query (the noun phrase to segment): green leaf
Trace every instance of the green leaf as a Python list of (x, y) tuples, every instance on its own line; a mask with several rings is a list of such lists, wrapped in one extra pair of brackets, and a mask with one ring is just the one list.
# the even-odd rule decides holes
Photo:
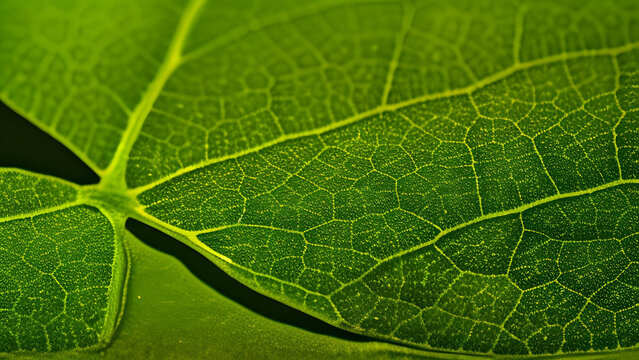
[(169, 2), (112, 0), (87, 3), (80, 1), (55, 1), (37, 0), (26, 3), (15, 1), (3, 1), (0, 13), (0, 31), (2, 38), (0, 45), (0, 87), (2, 100), (66, 145), (99, 174), (107, 167), (114, 155), (133, 109), (140, 100), (142, 93), (154, 77), (163, 58), (177, 20), (176, 9)]
[(56, 5), (6, 1), (0, 7), (2, 43), (9, 50), (0, 52), (0, 98), (69, 146), (101, 176), (100, 184), (81, 189), (82, 199), (110, 213), (136, 218), (189, 244), (246, 285), (336, 326), (381, 339), (443, 351), (506, 354), (545, 354), (633, 348), (639, 343), (639, 136), (639, 8), (634, 0), (601, 3), (524, 1), (520, 3), (471, 1), (342, 2), (338, 1), (239, 3), (232, 1), (193, 0), (187, 3), (103, 2), (94, 5), (75, 0)]
[[(124, 238), (132, 254), (126, 310), (113, 341), (103, 353), (77, 354), (78, 359), (163, 359), (172, 358), (207, 359), (247, 358), (292, 359), (385, 359), (391, 356), (406, 359), (434, 359), (437, 354), (430, 356), (419, 350), (380, 342), (367, 342), (347, 340), (328, 335), (316, 333), (260, 315), (218, 292), (195, 276), (177, 259), (152, 248), (128, 233)], [(74, 358), (63, 352), (58, 358), (65, 359)], [(153, 239), (154, 243), (168, 240), (162, 237)]]
[(122, 303), (121, 296), (126, 266), (121, 238), (121, 222), (111, 220), (109, 215), (90, 205), (79, 196), (77, 187), (59, 180), (18, 170), (0, 169), (0, 353), (19, 351), (50, 351), (73, 350), (102, 347), (111, 339)]

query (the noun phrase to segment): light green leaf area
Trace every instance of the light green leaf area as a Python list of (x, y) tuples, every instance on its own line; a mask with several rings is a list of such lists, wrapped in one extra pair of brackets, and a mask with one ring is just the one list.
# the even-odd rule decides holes
[(0, 353), (20, 351), (54, 351), (84, 349), (104, 346), (112, 336), (121, 306), (121, 296), (126, 265), (120, 235), (114, 224), (105, 214), (81, 200), (75, 186), (58, 180), (17, 170), (1, 169), (0, 177)]
[[(0, 5), (1, 33), (8, 51), (0, 56), (0, 98), (65, 143), (101, 175), (101, 184), (82, 188), (80, 197), (106, 211), (136, 218), (192, 246), (246, 285), (336, 326), (384, 340), (450, 352), (509, 354), (547, 354), (634, 348), (639, 342), (639, 45), (639, 7), (635, 1), (584, 2), (580, 1), (382, 1), (252, 2), (195, 0), (150, 6), (143, 1), (85, 3), (73, 0), (39, 12), (31, 3), (8, 1)], [(73, 48), (78, 44), (90, 61), (75, 61)], [(66, 67), (54, 68), (58, 56)]]
[(0, 5), (0, 31), (2, 38), (0, 45), (0, 99), (66, 145), (99, 174), (110, 164), (135, 105), (141, 100), (142, 94), (156, 74), (181, 11), (180, 1), (134, 1), (118, 0), (96, 1), (55, 1), (38, 0), (29, 2), (5, 1)]

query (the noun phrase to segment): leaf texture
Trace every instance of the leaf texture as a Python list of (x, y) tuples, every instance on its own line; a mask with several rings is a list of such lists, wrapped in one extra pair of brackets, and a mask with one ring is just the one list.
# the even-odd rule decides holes
[(1, 286), (0, 291), (0, 352), (76, 350), (104, 346), (112, 336), (121, 306), (121, 296), (126, 266), (120, 235), (122, 230), (105, 214), (81, 199), (75, 186), (58, 180), (16, 170), (1, 169), (0, 174), (0, 261)]
[[(133, 20), (146, 3), (85, 5), (71, 1), (72, 8), (44, 11), (45, 17), (30, 17), (31, 5), (8, 1), (6, 5), (28, 18), (27, 26), (5, 26), (10, 52), (0, 56), (0, 64), (14, 71), (0, 73), (1, 99), (63, 141), (97, 170), (102, 183), (82, 190), (84, 197), (101, 209), (143, 221), (189, 244), (248, 286), (342, 328), (383, 339), (445, 351), (505, 354), (547, 354), (632, 348), (639, 342), (639, 91), (639, 9), (633, 1), (592, 2), (490, 1), (267, 2), (244, 5), (234, 2), (194, 0), (188, 3), (160, 4), (151, 16)], [(118, 48), (126, 45), (127, 57), (92, 40), (91, 33), (79, 32), (78, 13)], [(56, 38), (43, 41), (37, 28), (63, 20)], [(74, 43), (82, 44), (90, 62), (72, 60)], [(67, 68), (53, 68), (58, 54)], [(62, 95), (60, 102), (51, 91), (52, 83)]]

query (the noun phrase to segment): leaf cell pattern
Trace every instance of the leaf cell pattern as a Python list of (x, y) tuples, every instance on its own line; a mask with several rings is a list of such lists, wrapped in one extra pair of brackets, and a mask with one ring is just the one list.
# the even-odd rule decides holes
[[(567, 54), (584, 55), (635, 44), (639, 39), (633, 31), (638, 24), (637, 9), (628, 4), (602, 4), (576, 2), (523, 4), (468, 1), (451, 2), (425, 1), (414, 3), (381, 2), (344, 5), (313, 3), (301, 8), (295, 6), (286, 13), (254, 15), (254, 20), (220, 37), (215, 31), (207, 43), (193, 49), (187, 47), (181, 62), (160, 92), (132, 149), (128, 163), (127, 182), (130, 187), (139, 187), (189, 169), (314, 132), (321, 132), (399, 107), (484, 86), (519, 70), (556, 60), (561, 70), (561, 61)], [(203, 37), (212, 21), (195, 23), (194, 31), (201, 30), (197, 37)], [(219, 7), (217, 3), (203, 6), (203, 13)], [(605, 15), (606, 23), (592, 21)], [(596, 37), (587, 32), (597, 28)], [(601, 68), (610, 76), (615, 71)], [(547, 22), (554, 26), (538, 26)]]
[[(17, 52), (2, 52), (0, 64), (25, 63), (16, 74), (0, 70), (0, 97), (63, 141), (101, 174), (104, 185), (81, 191), (82, 200), (107, 212), (125, 213), (168, 232), (195, 247), (246, 285), (329, 322), (356, 332), (440, 350), (500, 354), (545, 354), (635, 347), (639, 341), (639, 227), (639, 9), (635, 2), (531, 1), (373, 1), (253, 2), (239, 7), (237, 2), (193, 0), (187, 3), (161, 4), (160, 9), (131, 27), (126, 19), (137, 12), (122, 4), (109, 5), (124, 17), (84, 17), (117, 46), (133, 51), (101, 50), (72, 23), (72, 37), (85, 41), (91, 58), (78, 83), (72, 82), (74, 71), (46, 71), (59, 53), (70, 70), (82, 67), (69, 59), (69, 40), (54, 45), (9, 26)], [(53, 25), (50, 35), (57, 37), (66, 26)], [(59, 82), (61, 98), (46, 90)], [(105, 11), (86, 7), (86, 13), (103, 15)], [(107, 71), (90, 64), (108, 63)], [(37, 206), (32, 202), (6, 209)], [(51, 23), (37, 17), (33, 24)], [(64, 79), (47, 78), (63, 72)], [(137, 75), (128, 77), (121, 67)]]
[[(614, 65), (638, 56), (634, 53), (573, 60), (525, 70), (465, 95), (431, 101), (384, 113), (326, 133), (289, 141), (181, 175), (139, 194), (145, 211), (170, 225), (193, 232), (207, 247), (231, 260), (234, 274), (266, 292), (354, 330), (442, 349), (505, 354), (533, 354), (609, 349), (631, 346), (639, 341), (633, 330), (639, 323), (629, 314), (636, 310), (639, 284), (632, 280), (636, 264), (629, 255), (637, 231), (639, 192), (636, 172), (618, 159), (620, 135), (615, 132), (623, 124), (636, 123), (623, 100), (618, 108), (609, 108), (617, 94)], [(593, 92), (588, 84), (596, 83), (603, 92)]]
[(94, 207), (81, 204), (75, 187), (49, 178), (20, 171), (4, 170), (0, 172), (0, 197), (3, 201), (0, 210), (0, 353), (23, 351), (56, 351), (96, 347), (108, 341), (113, 331), (119, 308), (121, 284), (124, 272), (123, 251), (115, 241), (114, 227), (109, 219)]

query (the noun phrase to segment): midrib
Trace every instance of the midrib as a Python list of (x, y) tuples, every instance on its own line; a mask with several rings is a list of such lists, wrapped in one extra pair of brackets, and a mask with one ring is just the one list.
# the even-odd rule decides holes
[(104, 172), (100, 183), (98, 187), (107, 191), (126, 194), (126, 171), (129, 154), (140, 132), (145, 120), (148, 116), (154, 104), (168, 80), (180, 64), (182, 60), (184, 44), (199, 11), (207, 0), (191, 0), (184, 10), (168, 49), (164, 60), (160, 67), (156, 76), (149, 85), (141, 100), (132, 113), (112, 161)]

